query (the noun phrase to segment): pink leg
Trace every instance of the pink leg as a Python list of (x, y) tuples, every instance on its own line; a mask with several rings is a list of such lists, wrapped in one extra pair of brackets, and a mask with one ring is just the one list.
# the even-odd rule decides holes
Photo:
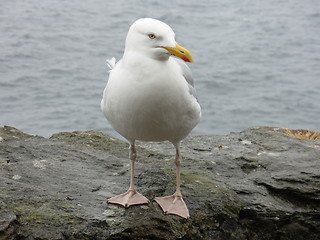
[(181, 156), (179, 148), (179, 143), (175, 145), (176, 149), (176, 156), (175, 160), (176, 170), (176, 191), (173, 195), (169, 196), (161, 197), (157, 197), (154, 199), (160, 206), (166, 215), (167, 214), (172, 214), (177, 215), (184, 218), (189, 218), (189, 211), (183, 199), (180, 189), (180, 185), (181, 181), (180, 179), (181, 161)]
[(130, 143), (130, 158), (131, 162), (130, 181), (130, 185), (128, 191), (122, 194), (112, 197), (107, 200), (108, 203), (121, 205), (127, 208), (128, 207), (132, 205), (148, 204), (149, 200), (145, 197), (139, 193), (137, 191), (134, 187), (134, 165), (136, 158), (136, 151), (134, 141)]

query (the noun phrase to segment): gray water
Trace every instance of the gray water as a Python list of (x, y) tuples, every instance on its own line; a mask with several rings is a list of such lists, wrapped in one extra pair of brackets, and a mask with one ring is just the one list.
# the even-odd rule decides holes
[(199, 100), (203, 111), (202, 121), (193, 131), (192, 135), (213, 134), (226, 134), (232, 131), (240, 131), (248, 127), (265, 125), (270, 126), (319, 130), (320, 122), (320, 5), (318, 0), (258, 0), (164, 1), (160, 0), (144, 1), (112, 1), (100, 0), (88, 1), (13, 0), (0, 2), (0, 125), (11, 125), (29, 133), (48, 137), (54, 132), (80, 130), (97, 130), (117, 136), (100, 111), (100, 101), (107, 79), (106, 59), (112, 57), (121, 58), (123, 52), (125, 39), (129, 26), (137, 19), (143, 17), (151, 17), (159, 19), (170, 25), (175, 32), (177, 42), (191, 51), (194, 55), (195, 63), (189, 65), (193, 72)]

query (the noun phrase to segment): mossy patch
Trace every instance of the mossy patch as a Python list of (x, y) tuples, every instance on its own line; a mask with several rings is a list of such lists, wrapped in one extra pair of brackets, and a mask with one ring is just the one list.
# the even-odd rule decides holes
[[(95, 131), (75, 131), (73, 132), (62, 132), (54, 134), (49, 138), (52, 140), (61, 141), (78, 146), (101, 151), (107, 152), (117, 157), (122, 158), (129, 158), (129, 144), (126, 142), (112, 137), (103, 133)], [(136, 146), (137, 154), (139, 161), (146, 162), (151, 158), (149, 157), (154, 157), (154, 153), (150, 152), (139, 146)]]
[(185, 171), (181, 173), (181, 177), (183, 181), (187, 184), (203, 184), (207, 186), (214, 187), (217, 185), (210, 179), (202, 175), (199, 175), (191, 172)]
[(128, 143), (104, 134), (100, 132), (92, 131), (76, 131), (72, 132), (62, 132), (54, 134), (49, 138), (52, 140), (61, 141), (65, 142), (79, 146), (97, 150), (105, 151), (110, 153), (118, 157), (124, 158), (128, 157)]
[(57, 209), (57, 206), (52, 206), (52, 202), (48, 202), (41, 205), (37, 206), (39, 204), (23, 204), (21, 203), (9, 204), (9, 206), (14, 212), (18, 216), (19, 222), (23, 225), (37, 225), (39, 224), (47, 226), (59, 226), (62, 224), (78, 224), (81, 222), (81, 218), (82, 214), (76, 213), (73, 205), (68, 203), (61, 203), (60, 209)]

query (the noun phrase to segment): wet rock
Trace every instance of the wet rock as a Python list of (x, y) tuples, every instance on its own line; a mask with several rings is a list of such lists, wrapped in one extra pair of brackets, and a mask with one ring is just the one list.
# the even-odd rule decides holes
[[(287, 136), (282, 129), (270, 128), (252, 128), (239, 133), (217, 136), (188, 137), (182, 144), (183, 161), (182, 178), (182, 191), (190, 212), (191, 218), (187, 220), (171, 215), (164, 215), (156, 203), (152, 201), (149, 205), (126, 208), (106, 204), (106, 199), (127, 189), (129, 182), (128, 144), (95, 131), (56, 133), (50, 139), (28, 135), (16, 129), (7, 126), (0, 129), (0, 239), (218, 239), (250, 239), (254, 240), (267, 239), (320, 239), (320, 140), (303, 140)], [(174, 150), (170, 143), (140, 143), (137, 151), (136, 184), (140, 192), (150, 199), (155, 197), (173, 193), (175, 187)]]

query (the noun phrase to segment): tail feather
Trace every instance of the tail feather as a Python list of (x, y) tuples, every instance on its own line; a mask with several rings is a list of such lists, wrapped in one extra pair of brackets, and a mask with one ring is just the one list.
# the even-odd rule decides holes
[(111, 59), (107, 59), (106, 61), (107, 63), (108, 68), (109, 66), (110, 71), (115, 67), (116, 63), (116, 60), (113, 56)]

